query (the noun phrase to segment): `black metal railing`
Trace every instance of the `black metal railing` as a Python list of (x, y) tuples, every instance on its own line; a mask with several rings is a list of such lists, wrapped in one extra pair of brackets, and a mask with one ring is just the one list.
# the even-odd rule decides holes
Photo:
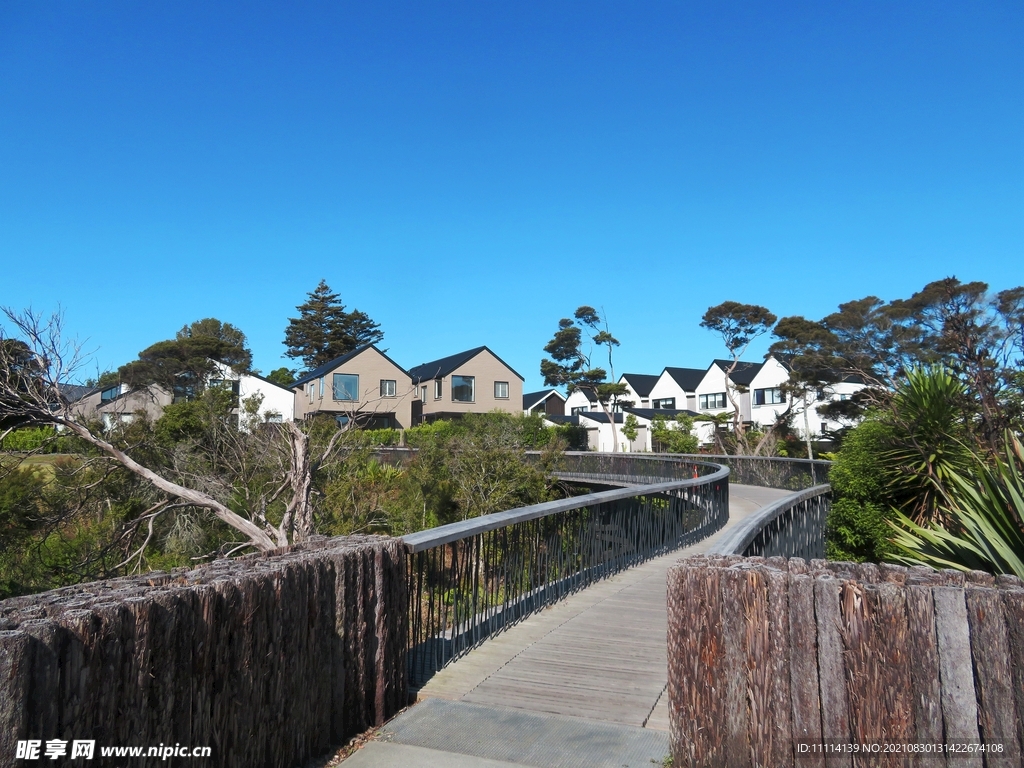
[(714, 464), (695, 456), (582, 452), (566, 452), (547, 458), (540, 451), (526, 451), (527, 459), (536, 463), (544, 462), (545, 470), (563, 479), (584, 481), (591, 480), (627, 485), (642, 485), (676, 480), (693, 479), (715, 472), (720, 468), (720, 464)]
[[(490, 635), (570, 593), (629, 566), (703, 538), (720, 529), (728, 520), (728, 468), (713, 465), (679, 461), (681, 475), (697, 471), (698, 475), (569, 498), (488, 515), (404, 536), (403, 541), (408, 552), (410, 638), (408, 659), (410, 683), (417, 688), (436, 671), (467, 652)], [(581, 461), (574, 465), (581, 475), (617, 474), (622, 466)]]
[(715, 553), (770, 557), (774, 556), (799, 557), (807, 560), (825, 557), (825, 529), (832, 498), (830, 485), (818, 485), (787, 496), (763, 508), (742, 523), (712, 549)]
[[(632, 485), (695, 477), (694, 470), (712, 463), (729, 467), (731, 471), (730, 482), (734, 483), (793, 490), (801, 490), (827, 482), (831, 461), (775, 457), (695, 454), (566, 452), (551, 459), (549, 470), (567, 480), (578, 474), (583, 479), (595, 479), (599, 477), (607, 481)], [(415, 455), (415, 449), (388, 447), (375, 450), (380, 461), (399, 464)], [(543, 454), (538, 451), (526, 451), (526, 457), (535, 462), (542, 462)]]
[(792, 490), (802, 490), (828, 482), (828, 472), (832, 464), (830, 461), (758, 456), (666, 454), (664, 456), (678, 459), (707, 461), (728, 466), (731, 471), (730, 479), (731, 483)]

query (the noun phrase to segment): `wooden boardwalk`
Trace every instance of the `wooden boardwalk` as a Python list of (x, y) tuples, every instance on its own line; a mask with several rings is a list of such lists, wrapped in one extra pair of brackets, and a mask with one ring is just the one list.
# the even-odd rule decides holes
[(792, 492), (735, 484), (730, 486), (730, 524), (709, 539), (630, 569), (590, 587), (506, 630), (434, 676), (418, 693), (420, 699), (435, 698), (520, 709), (528, 712), (563, 715), (666, 731), (668, 724), (665, 690), (667, 683), (666, 635), (666, 570), (682, 556), (703, 552), (739, 522), (764, 505)]

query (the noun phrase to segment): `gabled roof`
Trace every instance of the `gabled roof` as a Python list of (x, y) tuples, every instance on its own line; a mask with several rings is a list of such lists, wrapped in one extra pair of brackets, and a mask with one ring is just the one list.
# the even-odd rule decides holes
[(373, 344), (368, 344), (357, 348), (348, 353), (328, 362), (305, 374), (289, 386), (288, 388), (292, 390), (302, 386), (310, 381), (325, 375), (334, 369), (350, 361), (365, 351), (372, 348), (401, 371), (409, 375), (407, 371), (392, 360), (382, 352)]
[(707, 369), (703, 369), (672, 367), (666, 367), (663, 372), (668, 374), (683, 391), (694, 392), (701, 381), (707, 373)]
[(523, 410), (530, 410), (540, 404), (553, 395), (565, 402), (565, 397), (555, 389), (549, 389), (526, 394), (523, 395)]
[[(731, 381), (735, 384), (746, 386), (750, 384), (755, 376), (760, 371), (764, 364), (762, 363), (750, 363), (741, 361), (737, 363), (736, 368), (730, 377)], [(733, 360), (715, 359), (712, 365), (717, 365), (723, 372), (727, 372), (733, 364)]]
[(58, 384), (57, 389), (63, 399), (70, 403), (77, 402), (87, 396), (101, 389), (100, 387), (96, 387), (68, 384)]
[(442, 378), (450, 374), (455, 370), (484, 351), (488, 352), (493, 356), (521, 380), (526, 380), (486, 346), (481, 346), (430, 362), (421, 364), (412, 368), (408, 372), (416, 384), (426, 380)]
[(620, 378), (625, 380), (634, 391), (641, 397), (648, 397), (652, 389), (660, 377), (659, 375), (624, 373)]

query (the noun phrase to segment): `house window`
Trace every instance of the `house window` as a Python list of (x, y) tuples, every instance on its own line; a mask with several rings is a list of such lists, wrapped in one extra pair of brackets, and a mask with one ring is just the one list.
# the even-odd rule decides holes
[(316, 382), (309, 382), (308, 389), (308, 396), (309, 402), (311, 405), (314, 401)]
[(359, 382), (358, 375), (354, 374), (334, 374), (333, 379), (333, 399), (344, 401), (355, 401), (359, 399)]
[(442, 379), (434, 379), (434, 399), (441, 399), (442, 395)]
[(423, 385), (420, 389), (420, 397), (421, 401), (425, 402), (427, 399), (427, 387)]
[(723, 392), (703, 395), (699, 395), (699, 407), (701, 410), (720, 409), (726, 408), (726, 393)]
[(121, 388), (120, 384), (108, 388), (101, 391), (101, 402), (107, 402), (116, 398), (120, 395)]
[(785, 396), (781, 388), (769, 388), (765, 389), (754, 389), (754, 405), (769, 405), (785, 403)]
[(652, 408), (657, 409), (675, 409), (675, 398), (662, 398), (652, 400)]
[(496, 381), (494, 384), (494, 397), (497, 399), (509, 399), (509, 386), (508, 382), (500, 381)]
[(380, 393), (381, 397), (395, 397), (397, 392), (397, 384), (396, 380), (380, 380)]
[(475, 377), (469, 376), (452, 376), (452, 402), (475, 402)]
[(319, 377), (319, 396), (322, 400), (324, 396), (325, 377)]
[(581, 407), (575, 407), (571, 408), (571, 415), (578, 415), (582, 413), (587, 413), (590, 409), (586, 406)]

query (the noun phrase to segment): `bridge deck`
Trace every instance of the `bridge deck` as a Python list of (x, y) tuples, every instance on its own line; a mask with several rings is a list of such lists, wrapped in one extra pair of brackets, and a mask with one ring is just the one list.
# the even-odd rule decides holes
[(527, 619), (473, 650), (464, 658), (437, 673), (419, 692), (418, 699), (438, 697), (668, 730), (663, 693), (667, 684), (666, 635), (667, 631), (666, 574), (669, 567), (685, 555), (703, 552), (727, 531), (762, 506), (792, 492), (741, 485), (730, 486), (730, 521), (724, 529), (708, 539), (625, 571), (596, 584)]
[[(470, 718), (490, 707), (495, 719), (548, 717), (557, 720), (563, 730), (586, 729), (588, 724), (607, 723), (609, 738), (623, 738), (635, 748), (638, 734), (668, 731), (666, 637), (667, 633), (666, 570), (682, 556), (703, 552), (751, 513), (792, 492), (736, 484), (730, 486), (730, 519), (726, 527), (708, 539), (627, 570), (571, 596), (499, 634), (437, 674), (418, 692), (418, 700), (448, 700), (455, 705), (416, 706), (389, 726), (393, 740), (483, 758), (521, 761), (524, 734), (516, 741), (491, 739), (477, 730), (470, 745), (450, 744), (447, 739), (461, 740), (467, 732), (457, 724), (460, 703)], [(666, 732), (653, 739), (657, 762), (668, 752)], [(543, 761), (522, 761), (531, 765), (575, 765), (575, 759), (557, 760), (550, 756)], [(588, 754), (581, 765), (603, 765), (596, 754)], [(623, 765), (611, 748), (609, 765)], [(580, 743), (573, 753), (583, 758)]]

